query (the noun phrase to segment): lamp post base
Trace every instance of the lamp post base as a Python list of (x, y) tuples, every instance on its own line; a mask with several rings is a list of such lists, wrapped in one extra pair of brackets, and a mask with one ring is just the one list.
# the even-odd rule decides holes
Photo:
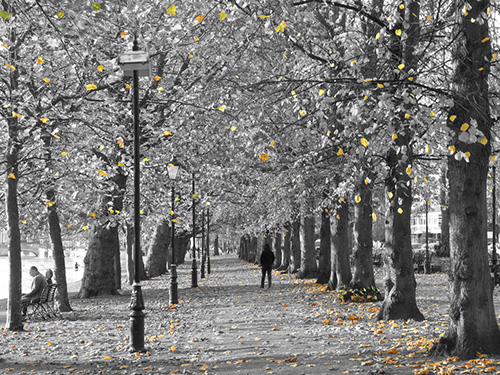
[(178, 303), (178, 293), (177, 276), (176, 265), (172, 263), (171, 268), (171, 276), (170, 289), (169, 304), (172, 305), (177, 305)]
[(131, 299), (129, 306), (132, 311), (130, 314), (130, 347), (132, 352), (141, 352), (145, 351), (144, 344), (144, 317), (145, 315), (143, 311), (145, 307), (144, 304), (142, 292), (141, 285), (140, 283), (134, 283), (132, 292)]
[(198, 287), (197, 278), (197, 265), (196, 258), (194, 258), (192, 262), (192, 267), (191, 282), (191, 286), (192, 288), (196, 288)]

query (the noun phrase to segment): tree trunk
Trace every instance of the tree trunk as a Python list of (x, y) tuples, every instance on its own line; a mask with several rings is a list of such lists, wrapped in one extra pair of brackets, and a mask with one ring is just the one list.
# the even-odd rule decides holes
[(317, 277), (318, 272), (316, 258), (314, 234), (315, 222), (313, 212), (307, 208), (301, 217), (300, 226), (300, 239), (301, 261), (300, 269), (297, 275), (298, 279), (312, 278)]
[(215, 237), (214, 244), (214, 256), (218, 256), (219, 254), (219, 238), (218, 233)]
[(357, 183), (355, 190), (355, 195), (360, 197), (360, 201), (355, 204), (354, 211), (355, 220), (354, 233), (354, 247), (353, 251), (354, 267), (353, 277), (351, 281), (349, 291), (351, 300), (364, 302), (366, 301), (381, 300), (381, 293), (376, 289), (373, 266), (373, 246), (372, 225), (373, 221), (372, 200), (372, 185), (371, 181), (375, 178), (370, 173), (366, 173), (367, 179), (363, 176)]
[(275, 263), (275, 268), (279, 268), (281, 266), (282, 260), (282, 249), (281, 251), (282, 243), (282, 234), (279, 232), (275, 232), (274, 235), (274, 243)]
[(133, 258), (134, 250), (133, 252), (134, 246), (134, 230), (132, 224), (126, 221), (125, 226), (125, 242), (126, 254), (127, 276), (127, 281), (129, 285), (133, 285), (134, 281), (134, 275), (135, 271), (134, 266), (134, 256)]
[[(60, 224), (57, 209), (57, 203), (55, 203), (48, 207), (48, 215), (49, 231), (52, 244), (52, 256), (54, 260), (54, 270), (55, 282), (59, 285), (57, 289), (57, 303), (59, 311), (64, 312), (72, 311), (69, 301), (67, 285), (66, 272), (65, 258), (61, 234)], [(53, 189), (49, 189), (46, 194), (48, 202), (55, 202), (55, 192)]]
[(289, 269), (288, 269), (290, 273), (296, 273), (300, 267), (301, 262), (300, 239), (300, 217), (294, 219), (292, 224), (291, 237), (291, 249), (290, 258)]
[(334, 218), (330, 218), (331, 248), (331, 271), (328, 283), (328, 290), (346, 290), (351, 280), (351, 274), (349, 256), (349, 214), (348, 203), (342, 200), (339, 204)]
[[(417, 307), (415, 293), (416, 285), (413, 267), (411, 241), (411, 217), (412, 195), (410, 174), (411, 147), (412, 131), (409, 126), (403, 126), (407, 123), (402, 113), (396, 113), (393, 118), (397, 138), (387, 154), (387, 165), (389, 169), (385, 182), (387, 206), (386, 221), (386, 246), (387, 250), (386, 265), (388, 269), (386, 275), (391, 280), (386, 280), (385, 284), (392, 287), (385, 290), (385, 298), (378, 315), (378, 319), (388, 320), (395, 319), (408, 319), (423, 320), (424, 318)], [(412, 69), (416, 69), (415, 53), (420, 35), (419, 17), (420, 13), (420, 6), (418, 1), (410, 0), (402, 10), (400, 7), (401, 19), (405, 22), (394, 26), (404, 30), (406, 38), (402, 39), (393, 36), (395, 61), (401, 59), (406, 67), (401, 71), (407, 73)]]
[[(455, 64), (455, 89), (454, 106), (450, 111), (450, 116), (456, 116), (453, 121), (449, 120), (448, 125), (453, 133), (452, 143), (456, 149), (456, 153), (450, 156), (448, 163), (450, 227), (451, 267), (450, 279), (451, 305), (448, 331), (438, 344), (435, 351), (448, 353), (464, 358), (474, 358), (477, 352), (488, 354), (500, 354), (500, 334), (493, 304), (493, 288), (488, 265), (487, 240), (487, 230), (486, 183), (491, 146), (491, 130), (493, 123), (490, 115), (488, 77), (490, 69), (491, 45), (489, 40), (483, 40), (489, 35), (488, 18), (482, 17), (490, 2), (486, 0), (471, 0), (467, 9), (467, 16), (462, 13), (462, 4), (455, 6), (455, 14), (459, 18), (454, 36), (455, 40), (454, 58)], [(460, 130), (464, 123), (475, 125), (482, 134), (476, 142), (465, 139), (468, 134)], [(466, 152), (471, 152), (468, 160), (459, 156)], [(479, 142), (483, 136), (488, 142), (484, 145)], [(470, 22), (473, 18), (483, 22)]]
[(167, 262), (169, 264), (171, 239), (171, 231), (167, 217), (162, 217), (159, 222), (152, 237), (147, 254), (145, 268), (146, 275), (150, 278), (159, 276), (167, 272)]
[[(114, 265), (114, 274), (115, 284), (117, 289), (122, 289), (121, 280), (121, 267), (120, 250), (118, 245), (117, 251), (118, 250), (115, 254), (113, 261)], [(119, 239), (118, 242), (119, 244)]]
[(318, 264), (319, 272), (318, 278), (316, 282), (319, 284), (327, 284), (330, 278), (331, 270), (331, 244), (330, 217), (326, 209), (323, 209), (321, 217), (320, 241), (319, 260)]
[(448, 186), (445, 167), (444, 166), (442, 170), (441, 181), (440, 199), (441, 211), (441, 234), (439, 254), (440, 256), (449, 257), (450, 255), (450, 226), (449, 228), (450, 219), (448, 203)]
[(176, 263), (175, 263), (177, 266), (184, 263), (189, 244), (192, 238), (192, 234), (185, 232), (184, 232), (180, 234), (179, 233), (175, 240), (175, 253)]
[(283, 243), (281, 261), (282, 259), (281, 264), (279, 268), (277, 269), (283, 271), (288, 269), (289, 267), (290, 262), (291, 242), (291, 227), (289, 223), (288, 223), (286, 224), (285, 225), (285, 232), (283, 235), (284, 238)]
[(18, 139), (19, 126), (17, 118), (9, 118), (7, 121), (9, 134), (6, 158), (6, 176), (6, 207), (8, 231), (8, 242), (9, 264), (10, 275), (9, 282), (9, 290), (7, 306), (7, 316), (6, 327), (12, 331), (19, 331), (23, 330), (23, 326), (21, 312), (21, 296), (22, 274), (21, 249), (21, 241), (19, 223), (19, 215), (17, 191), (18, 176), (18, 155), (20, 147), (20, 143)]

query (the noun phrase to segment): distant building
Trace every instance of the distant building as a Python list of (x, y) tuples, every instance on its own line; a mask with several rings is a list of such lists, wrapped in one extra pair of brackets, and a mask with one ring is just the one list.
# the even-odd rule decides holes
[[(411, 218), (411, 235), (413, 244), (423, 244), (426, 240), (426, 220), (425, 205), (414, 206)], [(427, 217), (429, 221), (428, 226), (428, 233), (429, 242), (434, 243), (439, 242), (441, 237), (441, 211), (440, 207), (429, 205)]]

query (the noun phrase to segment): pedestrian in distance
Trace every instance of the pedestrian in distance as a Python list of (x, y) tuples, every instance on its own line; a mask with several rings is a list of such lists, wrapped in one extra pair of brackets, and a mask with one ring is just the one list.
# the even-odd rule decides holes
[(271, 282), (271, 277), (272, 267), (275, 260), (275, 256), (271, 249), (269, 243), (264, 244), (264, 248), (260, 258), (260, 262), (262, 269), (261, 288), (264, 288), (265, 280), (267, 273), (268, 283), (268, 288), (271, 288), (272, 283)]

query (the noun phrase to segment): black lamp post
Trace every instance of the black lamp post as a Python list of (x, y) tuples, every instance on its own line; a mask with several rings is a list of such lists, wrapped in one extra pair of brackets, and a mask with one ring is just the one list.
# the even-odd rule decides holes
[(171, 192), (171, 255), (171, 276), (170, 289), (169, 304), (174, 305), (178, 304), (178, 292), (177, 277), (175, 253), (175, 182), (180, 168), (174, 157), (172, 161), (168, 164), (167, 168), (170, 179), (172, 183)]
[(202, 232), (201, 237), (202, 235), (201, 254), (201, 273), (200, 275), (201, 279), (205, 279), (205, 242), (205, 212), (206, 211), (202, 210), (201, 224)]
[(492, 253), (491, 262), (494, 268), (496, 267), (498, 259), (497, 260), (496, 245), (497, 240), (496, 225), (496, 167), (497, 166), (493, 165), (492, 170), (492, 180), (493, 184), (492, 191), (492, 203), (493, 207), (492, 226)]
[(210, 202), (207, 202), (207, 274), (211, 274), (210, 253), (210, 213), (209, 208), (210, 206)]
[(195, 205), (196, 201), (195, 186), (195, 174), (193, 171), (192, 176), (192, 223), (193, 227), (192, 240), (192, 268), (191, 283), (191, 287), (194, 288), (198, 287), (197, 278), (197, 274), (196, 251), (196, 220)]
[(428, 220), (429, 222), (428, 213), (429, 202), (427, 199), (425, 202), (425, 214), (426, 220), (425, 218), (426, 225), (426, 235), (425, 239), (426, 243), (425, 257), (424, 266), (424, 273), (428, 275), (431, 271), (431, 263), (429, 249), (429, 231)]
[(140, 141), (139, 114), (139, 76), (146, 76), (150, 75), (150, 62), (147, 52), (139, 51), (137, 37), (135, 37), (132, 51), (127, 52), (119, 57), (119, 63), (124, 73), (124, 77), (133, 77), (133, 116), (134, 138), (134, 227), (135, 235), (134, 258), (134, 281), (130, 304), (129, 306), (132, 311), (130, 315), (131, 350), (136, 352), (139, 351), (144, 351), (144, 303), (141, 286), (139, 262), (138, 260), (142, 255), (140, 244)]

